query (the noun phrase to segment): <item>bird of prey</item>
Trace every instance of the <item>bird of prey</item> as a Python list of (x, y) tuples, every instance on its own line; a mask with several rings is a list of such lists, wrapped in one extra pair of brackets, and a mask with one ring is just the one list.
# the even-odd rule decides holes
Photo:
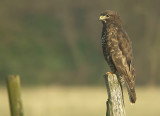
[[(102, 37), (101, 35), (102, 42), (102, 46), (103, 52), (105, 59), (110, 67), (112, 73), (116, 74), (119, 78), (118, 79), (122, 78), (124, 81), (127, 87), (128, 92), (130, 100), (131, 103), (135, 103), (136, 99), (135, 86), (135, 71), (133, 65), (133, 59), (131, 43), (130, 39), (128, 35), (124, 29), (119, 15), (117, 14), (119, 13), (112, 11), (108, 10), (100, 14), (99, 20), (101, 20), (103, 25), (102, 32)], [(122, 82), (121, 83), (122, 85)]]

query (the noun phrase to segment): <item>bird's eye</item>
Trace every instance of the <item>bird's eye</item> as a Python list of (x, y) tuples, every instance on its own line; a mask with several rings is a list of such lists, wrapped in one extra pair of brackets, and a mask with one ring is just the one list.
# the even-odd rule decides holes
[(107, 14), (106, 17), (109, 18), (111, 16)]

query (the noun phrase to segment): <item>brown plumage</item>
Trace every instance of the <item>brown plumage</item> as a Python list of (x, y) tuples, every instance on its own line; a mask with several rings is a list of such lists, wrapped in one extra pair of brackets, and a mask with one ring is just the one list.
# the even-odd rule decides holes
[(116, 74), (119, 78), (119, 81), (121, 76), (127, 87), (128, 92), (131, 103), (135, 103), (136, 99), (135, 86), (135, 73), (133, 65), (133, 60), (131, 42), (129, 36), (128, 36), (123, 27), (121, 22), (120, 17), (117, 13), (113, 11), (108, 10), (102, 13), (101, 14), (99, 20), (101, 20), (103, 25), (102, 34), (102, 44), (103, 52), (105, 59), (110, 67), (112, 72)]

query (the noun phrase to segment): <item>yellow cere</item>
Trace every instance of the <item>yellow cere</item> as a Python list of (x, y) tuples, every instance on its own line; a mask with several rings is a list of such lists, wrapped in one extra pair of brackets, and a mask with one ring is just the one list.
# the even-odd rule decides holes
[(98, 19), (102, 20), (106, 19), (106, 16), (100, 16), (100, 18)]

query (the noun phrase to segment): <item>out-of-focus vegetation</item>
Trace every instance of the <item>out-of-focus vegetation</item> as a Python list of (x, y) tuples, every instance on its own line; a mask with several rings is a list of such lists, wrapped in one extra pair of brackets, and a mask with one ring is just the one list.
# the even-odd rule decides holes
[(46, 0), (30, 0), (4, 1), (0, 0), (0, 37), (1, 35), (0, 44), (0, 73), (1, 83), (8, 74), (21, 74), (22, 84), (52, 84), (50, 83), (59, 84), (101, 84), (103, 80), (102, 75), (109, 69), (103, 57), (101, 46), (101, 38), (100, 40), (102, 24), (98, 20), (99, 14), (106, 9), (118, 11), (121, 16), (124, 25), (133, 43), (134, 55), (135, 56), (136, 78), (137, 84), (147, 84), (149, 83), (156, 84), (160, 83), (160, 71), (159, 73), (160, 65), (160, 60), (159, 56), (160, 46), (160, 13), (159, 0), (149, 0), (133, 1), (125, 0), (121, 1), (115, 0), (95, 0), (91, 1), (81, 0), (76, 1), (74, 0), (52, 0), (54, 1)]
[[(105, 87), (63, 87), (59, 87), (56, 86), (52, 87), (48, 87), (28, 88), (24, 88), (23, 87), (22, 92), (24, 111), (24, 115), (29, 116), (82, 116), (103, 116), (105, 115), (106, 105), (105, 103), (107, 94)], [(129, 100), (126, 89), (124, 92), (125, 102), (125, 104), (126, 112), (127, 116), (159, 116), (160, 114), (160, 109), (159, 111), (160, 103), (159, 105), (160, 99), (160, 88), (146, 87), (144, 88), (137, 88), (137, 93), (138, 97), (137, 101), (135, 105), (130, 105)], [(7, 103), (8, 102), (6, 90), (3, 89), (5, 88), (0, 88), (1, 93), (0, 100), (0, 116), (9, 116), (9, 107)]]

